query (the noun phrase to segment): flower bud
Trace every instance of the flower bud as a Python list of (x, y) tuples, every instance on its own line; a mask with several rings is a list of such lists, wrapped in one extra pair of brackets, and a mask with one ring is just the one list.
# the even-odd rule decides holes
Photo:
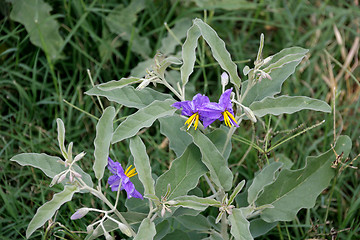
[(124, 224), (119, 222), (118, 225), (118, 226), (122, 233), (123, 233), (129, 237), (132, 237), (132, 234), (129, 228), (129, 227)]
[(141, 90), (145, 88), (147, 86), (148, 86), (151, 81), (151, 79), (144, 79), (146, 80), (142, 80), (144, 81), (142, 82), (137, 86), (136, 90)]
[(83, 158), (86, 154), (85, 152), (83, 152), (79, 153), (79, 154), (75, 156), (74, 160), (75, 162), (78, 161)]
[(80, 219), (81, 218), (85, 216), (89, 211), (89, 209), (87, 208), (80, 208), (82, 209), (78, 209), (70, 218), (72, 220)]
[(104, 232), (105, 239), (108, 240), (113, 240), (114, 239), (108, 232)]
[(66, 172), (60, 176), (58, 180), (58, 183), (60, 183), (66, 178), (67, 172)]
[(245, 114), (252, 122), (256, 123), (257, 121), (257, 120), (254, 114), (250, 108), (243, 106), (242, 105)]
[(221, 75), (221, 83), (224, 88), (228, 83), (229, 81), (229, 77), (227, 73), (225, 72), (224, 71)]
[(172, 205), (176, 205), (178, 202), (174, 200), (169, 200), (171, 201), (167, 201), (167, 204)]
[(82, 177), (82, 175), (74, 171), (71, 173), (73, 173), (75, 177), (80, 178)]
[(246, 65), (243, 69), (243, 73), (245, 76), (248, 75), (248, 74), (250, 71), (251, 70), (249, 66)]
[(58, 182), (58, 181), (60, 177), (63, 172), (61, 172), (61, 173), (54, 176), (49, 186), (51, 187)]
[(165, 206), (164, 205), (161, 211), (161, 215), (163, 218), (166, 212)]
[(86, 229), (88, 234), (91, 234), (94, 230), (93, 224), (92, 224), (88, 226), (87, 227)]

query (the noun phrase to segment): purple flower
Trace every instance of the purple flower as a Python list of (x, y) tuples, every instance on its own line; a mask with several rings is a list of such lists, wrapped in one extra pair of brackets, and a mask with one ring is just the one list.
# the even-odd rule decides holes
[(124, 171), (120, 163), (118, 162), (114, 162), (109, 156), (108, 159), (108, 168), (113, 175), (108, 178), (108, 183), (110, 186), (112, 191), (118, 191), (119, 189), (119, 185), (121, 185), (120, 191), (121, 190), (125, 189), (127, 196), (128, 199), (132, 197), (139, 198), (143, 199), (143, 196), (136, 190), (134, 185), (130, 180), (130, 178), (136, 175), (135, 168), (131, 169), (132, 165), (131, 165)]
[(200, 94), (198, 94), (194, 96), (192, 101), (187, 101), (177, 102), (172, 105), (174, 107), (179, 109), (182, 108), (182, 110), (181, 114), (185, 116), (190, 116), (186, 122), (185, 121), (185, 125), (188, 125), (188, 130), (193, 123), (194, 123), (195, 131), (197, 128), (199, 120), (203, 121), (207, 120), (199, 113), (201, 109), (205, 104), (210, 103), (210, 101), (208, 97)]
[(211, 102), (206, 104), (202, 107), (200, 111), (200, 115), (204, 117), (205, 120), (203, 121), (204, 127), (206, 127), (216, 120), (224, 121), (226, 125), (230, 127), (234, 125), (237, 127), (239, 127), (235, 119), (231, 101), (230, 97), (232, 90), (232, 88), (227, 90), (220, 96), (219, 103), (215, 103)]

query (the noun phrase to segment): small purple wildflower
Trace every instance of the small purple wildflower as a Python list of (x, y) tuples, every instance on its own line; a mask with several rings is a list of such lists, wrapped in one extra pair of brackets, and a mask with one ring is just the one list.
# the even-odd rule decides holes
[(204, 127), (206, 127), (216, 120), (224, 121), (226, 125), (230, 127), (234, 125), (237, 127), (239, 127), (234, 116), (234, 112), (232, 108), (232, 105), (230, 97), (232, 90), (232, 88), (227, 90), (220, 96), (219, 103), (215, 103), (211, 102), (206, 104), (201, 108), (200, 113), (204, 118), (205, 120), (203, 121)]
[(210, 101), (208, 97), (199, 93), (193, 97), (192, 101), (187, 101), (177, 102), (172, 105), (174, 107), (179, 109), (182, 108), (182, 110), (181, 114), (185, 116), (190, 116), (186, 122), (185, 121), (185, 125), (188, 125), (188, 130), (193, 123), (194, 123), (194, 127), (196, 131), (199, 121), (199, 120), (203, 121), (207, 120), (199, 113), (202, 107), (206, 104), (210, 103)]
[(136, 168), (131, 169), (132, 165), (131, 165), (124, 171), (120, 163), (118, 162), (114, 162), (109, 156), (108, 158), (108, 168), (113, 175), (108, 178), (108, 183), (110, 186), (112, 191), (118, 191), (121, 182), (121, 186), (120, 190), (121, 190), (125, 189), (127, 196), (128, 199), (132, 197), (136, 198), (140, 198), (143, 199), (143, 196), (136, 190), (134, 185), (130, 180), (130, 178), (138, 174), (135, 172)]

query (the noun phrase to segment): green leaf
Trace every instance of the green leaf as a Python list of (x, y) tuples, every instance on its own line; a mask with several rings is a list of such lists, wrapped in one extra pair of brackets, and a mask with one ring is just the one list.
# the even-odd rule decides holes
[(173, 115), (175, 116), (170, 116), (159, 118), (160, 126), (160, 130), (161, 134), (165, 135), (169, 140), (169, 145), (171, 149), (175, 152), (176, 156), (181, 156), (184, 152), (185, 150), (192, 141), (192, 139), (185, 131), (181, 130), (181, 127), (185, 125), (184, 124), (186, 120), (178, 115)]
[(169, 221), (165, 220), (161, 222), (156, 225), (156, 234), (154, 238), (154, 240), (159, 240), (163, 239), (164, 236), (170, 232), (170, 230), (171, 230)]
[[(314, 206), (317, 198), (326, 187), (327, 187), (334, 176), (334, 169), (331, 168), (331, 163), (336, 159), (332, 148), (330, 150), (323, 154), (316, 157), (308, 157), (304, 168), (297, 170), (291, 170), (285, 169), (280, 172), (275, 182), (265, 187), (263, 192), (255, 202), (258, 207), (269, 203), (275, 207), (266, 209), (261, 213), (261, 218), (267, 222), (282, 221), (289, 221), (294, 219), (298, 211), (302, 208), (310, 208)], [(347, 158), (351, 149), (351, 139), (347, 136), (340, 136), (337, 141), (334, 149), (339, 155), (343, 153), (343, 159)]]
[(198, 148), (194, 144), (190, 144), (187, 148), (183, 155), (173, 161), (169, 170), (164, 173), (157, 179), (156, 184), (156, 196), (160, 197), (165, 195), (167, 189), (167, 185), (170, 184), (171, 190), (169, 195), (168, 200), (172, 199), (176, 197), (186, 195), (189, 191), (197, 186), (200, 177), (207, 172), (207, 168), (199, 159), (201, 158), (201, 154)]
[[(177, 46), (181, 44), (178, 41), (186, 37), (187, 30), (191, 27), (191, 20), (187, 18), (183, 18), (181, 19), (177, 19), (175, 25), (171, 30), (173, 34), (168, 33), (168, 35), (164, 38), (161, 40), (162, 45), (159, 50), (159, 51), (165, 55), (173, 54)], [(175, 35), (176, 39), (174, 37)]]
[(150, 161), (146, 152), (146, 148), (139, 136), (135, 136), (135, 137), (130, 139), (130, 149), (131, 153), (134, 158), (134, 164), (136, 168), (138, 175), (139, 179), (142, 183), (144, 187), (145, 190), (144, 194), (155, 194), (154, 183), (151, 173)]
[(131, 1), (129, 5), (125, 7), (120, 3), (109, 15), (105, 17), (106, 24), (111, 32), (115, 33), (124, 40), (128, 41), (132, 51), (142, 55), (143, 58), (146, 58), (150, 55), (151, 51), (149, 40), (145, 37), (140, 36), (138, 29), (134, 26), (137, 20), (137, 14), (143, 10), (146, 6), (145, 1), (143, 0), (139, 0), (135, 1)]
[(253, 239), (253, 238), (250, 232), (250, 224), (249, 222), (244, 215), (242, 209), (233, 209), (232, 213), (228, 218), (231, 224), (231, 229), (230, 231), (236, 240), (249, 240)]
[(170, 99), (163, 101), (155, 101), (146, 107), (139, 110), (135, 113), (131, 115), (117, 127), (113, 135), (112, 143), (115, 143), (131, 137), (137, 134), (140, 129), (151, 126), (156, 119), (169, 115), (173, 115), (176, 110), (177, 109), (171, 106), (175, 101)]
[(251, 222), (250, 223), (250, 231), (253, 238), (256, 238), (260, 236), (264, 235), (272, 229), (278, 224), (278, 222), (274, 222), (270, 223), (266, 222), (260, 218), (249, 221)]
[(130, 76), (141, 78), (145, 76), (147, 74), (146, 70), (152, 70), (154, 64), (154, 60), (155, 59), (151, 58), (144, 61), (138, 63), (135, 67), (131, 69)]
[(202, 162), (206, 165), (210, 172), (210, 175), (215, 184), (219, 187), (224, 189), (225, 191), (229, 191), (232, 187), (233, 175), (231, 171), (228, 167), (227, 161), (225, 160), (223, 156), (209, 138), (199, 131), (195, 131), (194, 129), (190, 129), (188, 132), (192, 137), (194, 142), (199, 148), (202, 154)]
[[(43, 171), (48, 177), (52, 178), (56, 175), (62, 172), (66, 169), (63, 163), (64, 161), (58, 157), (52, 156), (42, 153), (43, 154), (33, 153), (23, 153), (14, 156), (10, 160), (16, 162), (22, 166), (29, 166), (37, 168)], [(84, 181), (89, 187), (93, 187), (91, 176), (86, 173), (78, 166), (74, 163), (73, 167), (75, 171), (81, 174)], [(66, 182), (68, 181), (63, 181)]]
[[(250, 106), (254, 101), (260, 101), (266, 97), (272, 97), (277, 94), (281, 92), (281, 88), (283, 83), (290, 75), (294, 73), (296, 66), (301, 62), (308, 50), (298, 47), (294, 47), (285, 49), (274, 55), (269, 57), (271, 59), (268, 64), (274, 64), (273, 66), (276, 66), (276, 68), (268, 69), (269, 73), (273, 80), (267, 79), (262, 79), (262, 81), (255, 84), (248, 92), (244, 98), (242, 104), (246, 106)], [(247, 87), (248, 80), (242, 84), (241, 93), (243, 95)], [(288, 61), (284, 63), (282, 59), (287, 59)], [(292, 58), (295, 54), (296, 59)], [(278, 65), (276, 63), (280, 61)]]
[(197, 47), (199, 37), (201, 36), (201, 33), (197, 26), (194, 25), (188, 29), (187, 33), (187, 37), (182, 47), (182, 54), (183, 64), (180, 69), (181, 75), (182, 84), (185, 86), (189, 79), (189, 77), (193, 71), (196, 59), (196, 51), (195, 51)]
[(214, 58), (220, 65), (225, 71), (227, 71), (230, 76), (230, 81), (234, 84), (239, 88), (241, 84), (241, 80), (237, 72), (237, 66), (232, 60), (230, 54), (227, 50), (225, 46), (225, 42), (219, 37), (215, 30), (211, 28), (208, 24), (204, 23), (201, 19), (194, 19), (194, 23), (199, 29), (203, 37), (210, 47)]
[(101, 90), (106, 91), (110, 91), (114, 89), (121, 88), (131, 84), (138, 83), (142, 81), (140, 78), (136, 77), (129, 77), (127, 78), (122, 78), (119, 80), (114, 80), (104, 83), (97, 85), (96, 87)]
[(179, 222), (186, 228), (190, 230), (197, 231), (206, 231), (210, 230), (211, 226), (207, 219), (207, 218), (200, 214), (199, 215), (193, 216), (183, 215), (185, 216), (179, 216), (175, 218), (178, 222)]
[(264, 187), (272, 183), (276, 180), (276, 174), (282, 166), (283, 164), (280, 162), (273, 162), (261, 170), (254, 178), (252, 183), (248, 189), (248, 195), (247, 200), (249, 204), (253, 203), (257, 198), (262, 191), (263, 191)]
[(93, 168), (95, 175), (98, 180), (102, 179), (106, 165), (107, 165), (108, 161), (110, 142), (112, 138), (113, 128), (113, 120), (115, 116), (115, 111), (114, 107), (108, 106), (104, 111), (96, 126), (96, 137), (94, 141), (95, 148), (94, 153), (95, 160)]
[(149, 218), (146, 218), (142, 221), (137, 234), (134, 240), (152, 240), (156, 234), (156, 231), (154, 222), (151, 222)]
[(245, 180), (242, 180), (236, 187), (233, 191), (229, 198), (229, 204), (231, 204), (234, 200), (235, 198), (242, 189), (243, 188), (245, 184)]
[(303, 96), (294, 96), (296, 97), (288, 96), (281, 96), (276, 98), (272, 97), (267, 97), (262, 100), (257, 102), (253, 102), (250, 106), (250, 108), (257, 117), (262, 117), (268, 114), (279, 115), (284, 113), (291, 114), (305, 109), (317, 111), (327, 112), (331, 112), (331, 108), (326, 102), (319, 100)]
[(13, 6), (12, 10), (10, 14), (10, 18), (15, 21), (19, 22), (25, 26), (26, 30), (29, 34), (31, 43), (41, 48), (50, 59), (54, 60), (60, 57), (60, 50), (63, 46), (64, 42), (58, 31), (59, 25), (57, 21), (55, 20), (55, 16), (51, 16), (50, 13), (52, 10), (51, 6), (42, 0), (14, 0), (12, 2)]
[(65, 157), (63, 158), (68, 158), (67, 153), (64, 142), (65, 142), (65, 129), (63, 121), (59, 118), (56, 119), (57, 124), (58, 140), (59, 146), (63, 156)]
[(181, 196), (179, 197), (172, 199), (178, 202), (174, 205), (176, 206), (181, 206), (186, 208), (190, 208), (195, 210), (204, 211), (208, 206), (220, 207), (222, 203), (214, 199), (197, 197), (198, 196)]
[(223, 156), (226, 161), (229, 157), (232, 149), (231, 138), (228, 142), (226, 146), (224, 146), (224, 145), (226, 141), (229, 128), (222, 125), (221, 127), (216, 129), (210, 133), (205, 135), (213, 142), (213, 143), (216, 147), (220, 153), (222, 153)]
[(74, 193), (78, 191), (78, 188), (75, 186), (66, 185), (63, 191), (59, 193), (55, 194), (51, 200), (40, 207), (38, 209), (35, 215), (30, 222), (26, 231), (26, 237), (29, 238), (35, 230), (44, 225), (55, 213), (63, 204), (71, 200), (73, 196)]
[(145, 88), (141, 90), (137, 90), (130, 86), (126, 86), (122, 88), (118, 88), (111, 90), (105, 91), (95, 87), (84, 93), (93, 96), (102, 96), (106, 97), (110, 101), (112, 101), (123, 105), (127, 107), (131, 107), (139, 109), (143, 108), (147, 106), (156, 100), (163, 101), (167, 99), (172, 99), (171, 95), (161, 93), (150, 88)]

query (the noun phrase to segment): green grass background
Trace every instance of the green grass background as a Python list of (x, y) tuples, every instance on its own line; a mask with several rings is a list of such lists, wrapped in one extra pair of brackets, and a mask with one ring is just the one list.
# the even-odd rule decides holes
[[(22, 167), (8, 160), (16, 154), (26, 152), (46, 153), (60, 156), (56, 136), (56, 118), (62, 118), (65, 124), (67, 143), (73, 141), (75, 154), (85, 150), (87, 154), (82, 163), (84, 169), (91, 169), (96, 120), (62, 101), (65, 100), (83, 110), (99, 117), (101, 113), (97, 100), (83, 94), (92, 87), (86, 71), (90, 69), (96, 84), (127, 76), (138, 63), (145, 60), (145, 55), (132, 52), (132, 41), (126, 41), (109, 31), (104, 18), (120, 4), (128, 6), (131, 1), (60, 1), (47, 1), (53, 8), (52, 13), (60, 24), (59, 32), (66, 41), (63, 47), (61, 59), (49, 62), (42, 50), (31, 43), (24, 26), (10, 19), (11, 3), (1, 0), (0, 5), (1, 12), (0, 29), (0, 180), (0, 239), (24, 239), (27, 225), (35, 213), (36, 209), (52, 197), (54, 191), (48, 187), (50, 181), (39, 170), (28, 167)], [(152, 51), (149, 57), (153, 57), (167, 33), (164, 22), (171, 27), (183, 18), (206, 18), (207, 23), (214, 28), (226, 43), (234, 61), (255, 60), (261, 32), (265, 34), (264, 56), (273, 54), (286, 47), (298, 46), (310, 49), (307, 59), (300, 64), (295, 73), (285, 82), (282, 94), (307, 96), (333, 103), (332, 87), (336, 85), (336, 134), (348, 134), (353, 142), (352, 160), (360, 151), (360, 127), (359, 72), (358, 64), (360, 11), (358, 1), (281, 1), (253, 1), (250, 7), (246, 4), (236, 9), (215, 8), (205, 11), (193, 1), (146, 1), (145, 9), (138, 13), (131, 29), (137, 29), (141, 36), (149, 40)], [(303, 239), (316, 238), (331, 239), (331, 230), (339, 231), (337, 239), (360, 239), (360, 197), (359, 170), (348, 168), (338, 176), (324, 192), (319, 196), (315, 207), (309, 210), (301, 210), (294, 221), (280, 224), (265, 236), (258, 239)], [(295, 163), (295, 168), (302, 167), (307, 156), (316, 155), (329, 149), (333, 139), (333, 114), (305, 111), (289, 116), (271, 117), (273, 132), (293, 129), (303, 123), (310, 126), (325, 118), (325, 124), (302, 135), (280, 147), (275, 153), (283, 153)], [(62, 237), (69, 239), (77, 239), (74, 233), (67, 231), (84, 231), (91, 218), (81, 221), (70, 221), (69, 216), (81, 205), (102, 207), (94, 198), (78, 197), (75, 201), (64, 205), (55, 220), (58, 224), (48, 224), (33, 235), (33, 239), (40, 239), (47, 228), (49, 235), (43, 238), (52, 239)], [(219, 81), (221, 70), (214, 62), (209, 50), (200, 39), (199, 50), (199, 65), (191, 78), (196, 90), (216, 97), (220, 94)], [(174, 156), (167, 147), (159, 148), (164, 140), (157, 122), (142, 134), (147, 146), (153, 170), (157, 175), (166, 170)], [(255, 150), (251, 150), (242, 165), (232, 168), (238, 180), (252, 178), (261, 160)], [(129, 156), (128, 142), (114, 145), (111, 152), (117, 160), (125, 161)], [(247, 150), (247, 146), (233, 141), (234, 145), (229, 164), (236, 164)], [(243, 123), (237, 134), (250, 139), (253, 131), (249, 123)], [(346, 68), (353, 76), (343, 73), (336, 83), (330, 80), (335, 78), (347, 61), (351, 62)], [(263, 138), (265, 131), (260, 122), (254, 127), (258, 137)], [(117, 117), (127, 116), (132, 110), (122, 108)], [(245, 65), (241, 63), (237, 65), (242, 78), (242, 69)], [(350, 51), (356, 52), (349, 60)], [(105, 106), (111, 104), (102, 99)], [(85, 234), (78, 233), (80, 240)], [(265, 117), (265, 123), (271, 118)]]

